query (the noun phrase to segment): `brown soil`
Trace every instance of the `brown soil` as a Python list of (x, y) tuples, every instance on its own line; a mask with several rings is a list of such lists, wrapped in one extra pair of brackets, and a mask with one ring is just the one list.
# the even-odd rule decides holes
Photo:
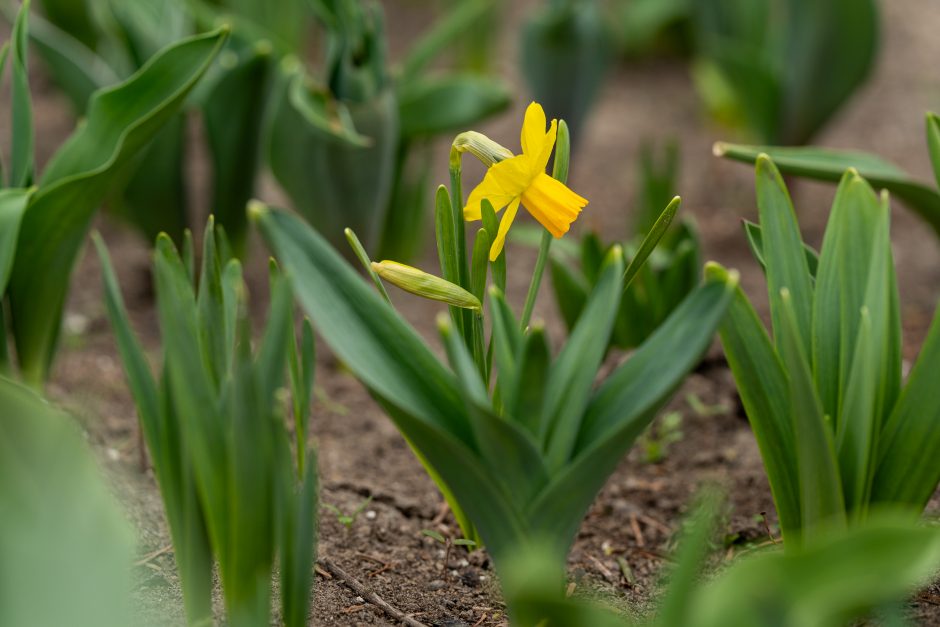
[[(459, 533), (450, 515), (436, 523), (442, 500), (400, 436), (355, 380), (338, 368), (321, 343), (318, 384), (322, 391), (312, 418), (322, 474), (322, 502), (350, 512), (369, 495), (374, 498), (348, 530), (327, 510), (322, 508), (320, 551), (395, 607), (429, 625), (502, 625), (506, 620), (486, 554), (454, 552), (446, 566), (441, 546), (420, 532), (429, 527), (450, 535)], [(709, 479), (721, 482), (731, 495), (724, 527), (729, 555), (768, 538), (761, 512), (767, 512), (771, 530), (775, 532), (772, 502), (755, 443), (739, 409), (731, 377), (715, 346), (704, 368), (689, 378), (669, 408), (682, 413), (682, 438), (659, 464), (648, 464), (637, 447), (611, 478), (585, 520), (569, 560), (571, 577), (580, 587), (615, 593), (624, 605), (641, 612), (648, 610), (671, 538), (698, 484)], [(740, 269), (746, 289), (762, 304), (763, 281), (740, 234), (739, 219), (755, 215), (750, 169), (711, 157), (711, 142), (730, 137), (704, 120), (683, 62), (660, 60), (618, 68), (609, 82), (574, 160), (571, 185), (592, 201), (581, 223), (621, 236), (634, 193), (635, 154), (644, 138), (678, 137), (682, 140), (683, 166), (680, 190), (703, 235), (707, 257)], [(49, 388), (50, 395), (78, 415), (138, 534), (141, 557), (165, 550), (134, 567), (139, 607), (148, 620), (183, 624), (180, 595), (160, 500), (152, 475), (139, 469), (137, 422), (103, 308), (97, 259), (86, 253), (77, 270), (68, 309), (69, 328)], [(818, 140), (823, 144), (876, 151), (926, 179), (929, 173), (922, 129), (923, 111), (940, 106), (940, 85), (934, 71), (940, 52), (940, 19), (931, 0), (896, 0), (883, 3), (884, 33), (881, 61), (871, 81)], [(908, 361), (914, 358), (936, 303), (940, 254), (935, 237), (909, 211), (895, 211), (894, 242), (901, 287)], [(148, 277), (148, 252), (135, 233), (101, 220), (137, 329), (155, 353), (159, 341)], [(336, 580), (318, 576), (312, 625), (395, 624), (391, 619)], [(45, 160), (70, 127), (66, 102), (37, 74), (36, 114), (40, 130), (39, 159)], [(830, 187), (800, 183), (795, 196), (808, 241), (818, 244), (833, 191)], [(401, 1), (387, 2), (394, 54), (425, 22), (420, 3)], [(406, 316), (430, 338), (436, 305), (395, 295)], [(484, 128), (512, 146), (525, 100), (520, 98), (511, 112)], [(515, 78), (516, 45), (510, 37), (523, 9), (513, 3), (511, 26), (505, 29), (499, 70)], [(520, 298), (532, 264), (531, 252), (514, 248), (510, 286)], [(940, 624), (937, 587), (919, 596), (911, 611), (925, 624)], [(255, 308), (264, 310), (263, 246), (255, 241), (252, 282)], [(537, 309), (558, 340), (563, 331), (545, 291)], [(694, 411), (687, 400), (690, 395), (719, 410), (713, 415)], [(632, 574), (628, 582), (620, 573), (617, 558), (624, 557)], [(446, 160), (442, 146), (439, 178), (442, 182)], [(934, 516), (940, 511), (936, 497), (929, 508)], [(265, 198), (280, 200), (269, 185)]]

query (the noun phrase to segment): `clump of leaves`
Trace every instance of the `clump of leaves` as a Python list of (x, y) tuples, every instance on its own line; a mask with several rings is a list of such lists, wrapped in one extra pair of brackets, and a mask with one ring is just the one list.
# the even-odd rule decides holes
[(761, 143), (800, 145), (808, 143), (865, 81), (874, 65), (879, 37), (878, 2), (872, 0), (706, 0), (620, 0), (623, 43), (629, 53), (639, 54), (665, 41), (682, 50), (691, 52), (693, 77), (701, 97), (714, 116), (732, 126), (738, 127)]
[[(289, 283), (272, 267), (270, 310), (261, 343), (253, 350), (240, 262), (230, 257), (230, 247), (210, 219), (203, 243), (201, 267), (197, 279), (192, 241), (188, 236), (181, 256), (167, 235), (157, 238), (154, 264), (157, 310), (163, 339), (161, 377), (154, 378), (142, 349), (131, 328), (111, 263), (102, 240), (95, 237), (104, 272), (107, 308), (165, 506), (182, 586), (188, 623), (195, 626), (212, 620), (211, 599), (213, 563), (218, 564), (229, 625), (252, 627), (270, 624), (271, 579), (275, 558), (280, 566), (281, 620), (288, 626), (306, 625), (311, 599), (316, 537), (317, 476), (316, 459), (306, 443), (307, 419), (314, 373), (313, 332), (305, 323), (299, 347), (294, 333), (293, 298)], [(292, 437), (284, 416), (292, 413), (296, 452), (292, 452)], [(279, 390), (288, 385), (292, 402), (288, 403)]]
[[(427, 70), (492, 11), (496, 0), (468, 0), (454, 7), (413, 45), (400, 65), (389, 64), (382, 6), (371, 0), (282, 0), (275, 2), (232, 0), (102, 0), (98, 2), (41, 0), (47, 18), (34, 38), (56, 81), (83, 115), (90, 90), (112, 84), (140, 67), (149, 54), (197, 29), (230, 23), (233, 35), (201, 89), (194, 93), (189, 109), (174, 116), (141, 156), (110, 204), (149, 239), (167, 231), (178, 243), (191, 219), (189, 205), (191, 137), (187, 118), (196, 113), (203, 121), (203, 140), (212, 163), (210, 178), (212, 211), (230, 235), (236, 254), (243, 253), (246, 221), (244, 207), (255, 192), (257, 177), (267, 165), (299, 211), (336, 245), (343, 245), (343, 227), (355, 227), (372, 253), (382, 246), (397, 246), (390, 254), (414, 256), (422, 242), (431, 142), (435, 135), (465, 127), (508, 106), (509, 91), (493, 78), (460, 69), (433, 73)], [(325, 43), (322, 61), (310, 69), (303, 64), (317, 25)]]
[(0, 53), (0, 74), (8, 55), (12, 57), (12, 149), (6, 189), (0, 189), (0, 299), (8, 302), (9, 308), (0, 307), (0, 371), (12, 372), (13, 365), (6, 335), (10, 332), (15, 343), (19, 369), (24, 380), (35, 386), (43, 384), (55, 352), (73, 266), (83, 246), (92, 217), (109, 192), (130, 165), (182, 106), (228, 37), (226, 28), (181, 40), (153, 55), (138, 71), (119, 84), (94, 92), (89, 99), (85, 120), (52, 157), (41, 174), (34, 171), (34, 132), (28, 78), (29, 1), (22, 4), (14, 25), (12, 45), (5, 46)]
[[(887, 192), (879, 197), (855, 169), (842, 176), (818, 256), (803, 243), (795, 213), (782, 178), (771, 159), (764, 154), (757, 159), (756, 182), (760, 224), (744, 223), (748, 240), (766, 275), (773, 335), (768, 334), (743, 291), (738, 290), (720, 331), (723, 346), (764, 461), (785, 540), (795, 544), (812, 538), (822, 526), (858, 524), (867, 518), (871, 508), (880, 505), (908, 508), (914, 516), (922, 510), (940, 482), (940, 466), (930, 461), (940, 456), (940, 397), (933, 392), (934, 374), (940, 366), (940, 308), (936, 314), (920, 354), (906, 382), (902, 379), (899, 298), (890, 241), (890, 211)], [(711, 264), (705, 274), (716, 279), (727, 271)]]
[[(449, 502), (467, 539), (484, 542), (499, 570), (517, 547), (547, 538), (554, 567), (562, 572), (569, 546), (588, 507), (622, 457), (704, 352), (733, 295), (734, 277), (714, 279), (697, 288), (648, 340), (600, 386), (594, 385), (617, 314), (625, 279), (640, 269), (663, 232), (652, 233), (628, 266), (618, 246), (607, 255), (580, 321), (559, 353), (551, 353), (543, 326), (529, 323), (553, 236), (546, 230), (521, 317), (510, 308), (504, 295), (507, 260), (505, 248), (492, 252), (499, 225), (490, 202), (482, 202), (482, 224), (468, 254), (463, 238), (464, 223), (460, 157), (463, 150), (490, 157), (490, 165), (512, 153), (480, 134), (462, 134), (455, 141), (451, 156), (451, 189), (438, 189), (436, 220), (442, 277), (388, 263), (370, 264), (363, 247), (355, 246), (378, 289), (373, 289), (316, 233), (291, 214), (256, 205), (253, 212), (264, 237), (294, 283), (300, 302), (341, 360), (361, 380), (408, 441)], [(427, 344), (388, 302), (383, 279), (423, 296), (450, 304), (450, 313), (437, 320), (450, 367), (441, 363)], [(569, 148), (566, 124), (559, 122), (553, 186), (567, 178)]]

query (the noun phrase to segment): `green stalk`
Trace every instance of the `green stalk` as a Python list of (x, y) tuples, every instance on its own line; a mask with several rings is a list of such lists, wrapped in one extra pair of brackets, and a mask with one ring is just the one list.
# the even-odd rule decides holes
[(545, 266), (547, 262), (553, 238), (549, 231), (543, 229), (538, 255), (533, 274), (528, 290), (520, 323), (522, 329), (525, 330), (529, 324), (543, 275)]
[[(528, 326), (530, 321), (544, 272), (553, 238), (550, 232), (544, 230), (541, 238), (538, 255), (525, 302), (520, 324), (523, 330)], [(567, 183), (570, 159), (570, 137), (567, 125), (564, 120), (559, 120), (558, 124), (554, 163), (552, 177), (563, 183)]]
[[(450, 153), (449, 166), (451, 190), (451, 206), (453, 213), (454, 232), (457, 255), (457, 266), (458, 284), (465, 289), (470, 290), (470, 283), (463, 212), (461, 152), (452, 146)], [(472, 349), (474, 345), (473, 323), (472, 312), (463, 309), (460, 313), (461, 321), (460, 328), (467, 347)]]

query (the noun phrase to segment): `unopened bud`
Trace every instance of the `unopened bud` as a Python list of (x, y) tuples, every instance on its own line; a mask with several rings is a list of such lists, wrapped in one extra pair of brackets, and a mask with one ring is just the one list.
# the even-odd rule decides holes
[(425, 272), (417, 268), (396, 262), (386, 260), (379, 262), (372, 262), (371, 266), (382, 279), (406, 291), (421, 297), (446, 303), (450, 305), (466, 309), (481, 310), (481, 304), (479, 300), (465, 289), (440, 277)]
[(451, 155), (451, 160), (459, 159), (461, 153), (468, 152), (473, 155), (488, 167), (503, 160), (513, 157), (513, 152), (479, 132), (467, 131), (458, 135), (453, 141)]

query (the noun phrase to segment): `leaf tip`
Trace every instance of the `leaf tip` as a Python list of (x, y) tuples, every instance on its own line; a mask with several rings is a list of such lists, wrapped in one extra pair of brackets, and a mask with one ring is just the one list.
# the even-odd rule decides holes
[(445, 338), (449, 337), (453, 329), (451, 320), (449, 315), (443, 312), (439, 312), (436, 317), (436, 324), (440, 334)]
[(250, 219), (254, 221), (260, 220), (263, 216), (265, 214), (270, 211), (269, 207), (259, 200), (253, 199), (247, 203), (247, 212)]

